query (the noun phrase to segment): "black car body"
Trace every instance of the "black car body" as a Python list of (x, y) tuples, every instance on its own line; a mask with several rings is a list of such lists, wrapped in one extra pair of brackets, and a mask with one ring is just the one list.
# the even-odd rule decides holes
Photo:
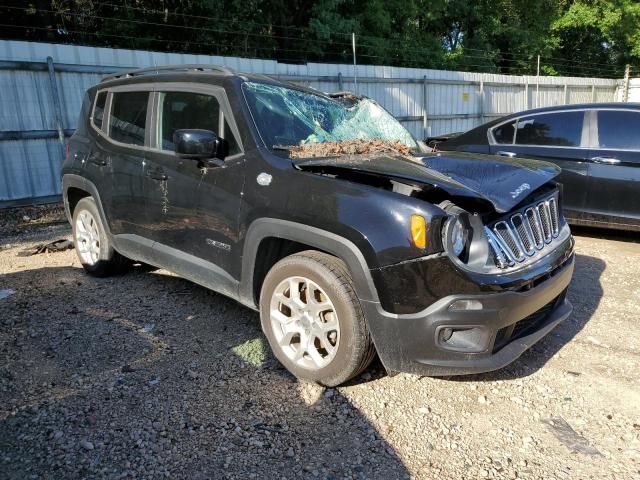
[(465, 132), (454, 132), (452, 133), (444, 134), (435, 136), (427, 137), (425, 140), (426, 145), (431, 148), (437, 150), (437, 147), (442, 143), (457, 137), (463, 134)]
[[(299, 122), (300, 108), (334, 109), (336, 102), (318, 92), (261, 76), (237, 74), (210, 66), (135, 71), (107, 78), (87, 92), (76, 133), (71, 139), (62, 177), (65, 204), (83, 266), (93, 274), (117, 255), (167, 269), (261, 311), (264, 328), (268, 331), (269, 299), (263, 297), (272, 271), (294, 258), (324, 263), (353, 291), (352, 311), (365, 319), (360, 333), (371, 340), (386, 369), (434, 375), (463, 374), (497, 369), (511, 362), (571, 313), (571, 305), (564, 297), (574, 266), (573, 240), (562, 213), (561, 194), (554, 180), (560, 169), (550, 164), (527, 159), (516, 161), (468, 153), (403, 155), (388, 153), (346, 155), (323, 158), (290, 158), (287, 149), (273, 145), (292, 145), (297, 137), (317, 137), (323, 117), (310, 126)], [(284, 356), (274, 352), (294, 374), (330, 385), (340, 383), (365, 368), (372, 356), (363, 354), (346, 374), (326, 376), (288, 365)], [(90, 198), (95, 218), (78, 218), (78, 205)], [(407, 132), (389, 116), (383, 126), (407, 135), (405, 142), (417, 148)], [(91, 242), (99, 243), (94, 260), (87, 252)], [(295, 294), (323, 292), (303, 285)], [(294, 294), (291, 289), (279, 294), (287, 303)], [(99, 235), (90, 237), (93, 222)], [(295, 356), (300, 346), (287, 351)], [(380, 108), (370, 101), (366, 108)]]
[(640, 104), (626, 103), (601, 103), (558, 106), (521, 112), (492, 121), (439, 144), (440, 151), (461, 151), (530, 158), (552, 162), (563, 168), (558, 180), (563, 186), (564, 209), (567, 219), (571, 224), (640, 231)]

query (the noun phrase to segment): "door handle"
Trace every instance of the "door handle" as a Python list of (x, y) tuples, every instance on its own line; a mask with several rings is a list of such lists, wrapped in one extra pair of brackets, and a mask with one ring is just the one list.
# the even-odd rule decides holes
[(499, 151), (498, 150), (497, 155), (511, 158), (516, 157), (516, 153), (508, 151)]
[(590, 159), (595, 163), (608, 164), (613, 165), (621, 163), (621, 160), (615, 158), (609, 157), (605, 157), (597, 156)]
[(154, 170), (146, 172), (148, 173), (145, 174), (150, 178), (154, 180), (164, 181), (168, 179), (168, 176), (161, 170)]

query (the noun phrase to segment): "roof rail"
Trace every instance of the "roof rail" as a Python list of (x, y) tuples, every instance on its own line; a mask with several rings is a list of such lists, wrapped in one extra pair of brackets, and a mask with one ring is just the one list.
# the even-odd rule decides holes
[(114, 79), (131, 77), (141, 75), (175, 71), (186, 71), (203, 72), (207, 71), (223, 73), (224, 74), (231, 75), (235, 73), (234, 71), (226, 67), (216, 65), (198, 64), (186, 64), (182, 65), (179, 64), (173, 65), (150, 67), (126, 70), (119, 71), (102, 77), (102, 81), (110, 80)]

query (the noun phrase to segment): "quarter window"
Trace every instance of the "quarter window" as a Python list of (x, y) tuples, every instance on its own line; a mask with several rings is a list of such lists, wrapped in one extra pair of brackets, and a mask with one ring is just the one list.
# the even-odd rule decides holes
[(605, 149), (640, 149), (640, 113), (629, 111), (598, 111), (598, 125), (599, 147)]
[(119, 142), (134, 145), (144, 146), (145, 141), (146, 115), (147, 114), (148, 92), (117, 92), (113, 94), (110, 122), (110, 137)]
[(493, 135), (495, 139), (496, 143), (503, 144), (512, 144), (514, 139), (515, 125), (515, 121), (502, 125), (498, 127), (493, 130)]
[(159, 118), (159, 128), (158, 135), (160, 146), (163, 150), (174, 151), (173, 135), (176, 130), (183, 129), (203, 129), (219, 134), (220, 107), (217, 99), (213, 96), (193, 93), (179, 92), (167, 92), (161, 94)]
[(584, 111), (566, 112), (538, 115), (520, 118), (517, 123), (515, 143), (521, 145), (533, 145), (556, 146), (572, 147), (580, 145), (584, 115)]
[(105, 104), (106, 104), (107, 92), (104, 91), (99, 93), (96, 97), (96, 101), (94, 110), (93, 115), (93, 123), (98, 129), (102, 129), (103, 123)]

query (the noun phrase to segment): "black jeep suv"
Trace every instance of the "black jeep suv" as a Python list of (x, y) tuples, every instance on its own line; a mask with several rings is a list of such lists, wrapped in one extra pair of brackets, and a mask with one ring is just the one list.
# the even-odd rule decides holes
[(396, 120), (371, 99), (346, 95), (331, 96), (263, 76), (238, 74), (221, 67), (190, 65), (136, 70), (109, 76), (86, 93), (77, 130), (71, 139), (62, 177), (64, 200), (80, 261), (89, 274), (107, 275), (134, 261), (164, 268), (260, 311), (262, 327), (276, 357), (296, 376), (335, 386), (363, 371), (377, 352), (387, 370), (446, 376), (486, 371), (509, 364), (570, 314), (572, 307), (564, 297), (574, 268), (573, 240), (562, 213), (561, 192), (554, 180), (560, 169), (545, 162), (460, 153), (428, 155)]

